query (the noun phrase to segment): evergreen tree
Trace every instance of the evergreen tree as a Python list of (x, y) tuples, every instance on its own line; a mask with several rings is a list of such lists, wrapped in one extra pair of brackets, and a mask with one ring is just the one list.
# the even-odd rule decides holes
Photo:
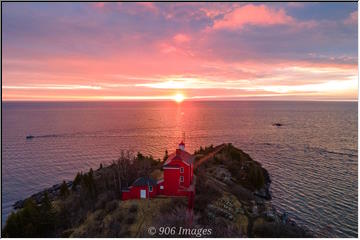
[(21, 237), (20, 228), (19, 223), (18, 216), (15, 212), (11, 212), (11, 213), (7, 219), (5, 226), (2, 232), (3, 233), (3, 237), (7, 238), (12, 237)]
[(42, 212), (46, 213), (52, 210), (52, 205), (47, 192), (46, 193), (45, 191), (44, 196), (41, 202), (41, 208)]
[(166, 161), (168, 158), (168, 152), (166, 148), (165, 153), (163, 160), (164, 161)]
[(4, 236), (9, 237), (39, 237), (40, 235), (38, 223), (40, 219), (40, 214), (39, 209), (35, 203), (32, 199), (28, 199), (24, 204), (24, 208), (15, 213), (12, 213), (9, 217), (3, 230)]
[(139, 151), (137, 155), (137, 160), (143, 160), (145, 158), (144, 155), (142, 155)]
[(52, 205), (47, 193), (46, 191), (45, 193), (40, 206), (40, 211), (41, 217), (39, 223), (39, 230), (42, 236), (50, 236), (54, 233), (55, 223), (55, 212)]
[(72, 190), (76, 190), (76, 187), (81, 183), (82, 177), (82, 173), (80, 173), (78, 172), (73, 182), (72, 186)]
[(67, 185), (65, 181), (64, 180), (60, 187), (60, 196), (66, 198), (69, 194), (69, 190)]
[(12, 212), (8, 218), (5, 226), (3, 230), (3, 237), (49, 237), (53, 236), (55, 227), (55, 212), (49, 199), (46, 192), (39, 207), (33, 199), (29, 199), (25, 202), (24, 207), (16, 212)]
[(97, 194), (96, 191), (94, 177), (93, 169), (91, 167), (89, 173), (85, 174), (83, 178), (83, 183), (87, 191), (91, 198), (95, 198)]

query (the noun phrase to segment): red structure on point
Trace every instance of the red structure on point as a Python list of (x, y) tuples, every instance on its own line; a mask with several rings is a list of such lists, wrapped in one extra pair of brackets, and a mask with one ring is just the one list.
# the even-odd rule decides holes
[(189, 153), (185, 151), (185, 143), (182, 141), (179, 145), (178, 149), (173, 153), (169, 155), (167, 160), (164, 163), (162, 168), (164, 172), (164, 178), (158, 181), (146, 177), (142, 177), (138, 179), (127, 189), (122, 191), (122, 200), (135, 199), (142, 199), (151, 198), (155, 197), (159, 195), (168, 196), (188, 196), (189, 198), (193, 198), (195, 189), (193, 180), (194, 156)]

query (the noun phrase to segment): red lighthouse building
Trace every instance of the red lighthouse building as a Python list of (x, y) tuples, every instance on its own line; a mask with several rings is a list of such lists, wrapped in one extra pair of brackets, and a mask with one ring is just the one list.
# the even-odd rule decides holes
[(170, 154), (168, 158), (163, 165), (164, 177), (163, 183), (159, 182), (159, 193), (164, 195), (173, 196), (183, 195), (187, 195), (188, 189), (193, 182), (193, 170), (194, 156), (185, 151), (185, 143), (182, 141), (179, 145), (179, 147), (174, 153)]
[[(134, 184), (127, 189), (122, 192), (122, 200), (142, 198), (149, 198), (157, 196), (155, 195), (176, 196), (188, 196), (192, 195), (194, 191), (193, 182), (193, 178), (194, 156), (189, 153), (185, 151), (185, 143), (182, 141), (179, 145), (178, 149), (173, 153), (169, 155), (162, 168), (164, 172), (164, 179), (157, 181), (156, 185), (155, 187), (154, 180), (150, 179), (146, 179), (140, 178), (134, 182)], [(143, 186), (140, 184), (143, 183)]]

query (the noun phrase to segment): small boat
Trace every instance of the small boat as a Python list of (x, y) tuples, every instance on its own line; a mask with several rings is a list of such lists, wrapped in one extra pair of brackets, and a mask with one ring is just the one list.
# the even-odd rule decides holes
[(29, 135), (25, 137), (27, 138), (25, 139), (31, 139), (35, 137), (33, 135)]

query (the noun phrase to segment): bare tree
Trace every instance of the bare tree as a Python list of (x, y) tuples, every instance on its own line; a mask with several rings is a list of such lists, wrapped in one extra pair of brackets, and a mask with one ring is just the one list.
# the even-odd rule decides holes
[(123, 181), (125, 182), (126, 186), (128, 186), (129, 181), (131, 177), (132, 171), (131, 170), (133, 163), (134, 159), (133, 154), (129, 151), (125, 151), (127, 152), (122, 151), (120, 156), (117, 161), (117, 167), (119, 174), (119, 178)]
[(122, 190), (123, 182), (127, 188), (127, 185), (128, 187), (129, 181), (133, 180), (134, 176), (134, 158), (133, 154), (129, 151), (121, 151), (120, 156), (116, 161), (113, 161), (114, 169), (114, 180), (115, 188), (118, 189), (118, 190), (121, 195)]

